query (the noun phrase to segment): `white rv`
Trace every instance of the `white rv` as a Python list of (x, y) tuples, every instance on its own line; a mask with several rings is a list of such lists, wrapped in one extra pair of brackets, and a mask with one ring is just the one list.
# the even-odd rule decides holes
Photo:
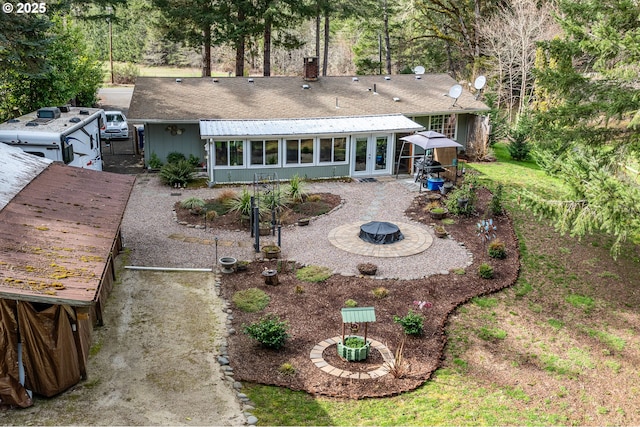
[(43, 108), (33, 112), (0, 124), (0, 142), (17, 147), (28, 153), (77, 167), (98, 170), (102, 170), (100, 131), (105, 122), (105, 114), (102, 109), (64, 106)]

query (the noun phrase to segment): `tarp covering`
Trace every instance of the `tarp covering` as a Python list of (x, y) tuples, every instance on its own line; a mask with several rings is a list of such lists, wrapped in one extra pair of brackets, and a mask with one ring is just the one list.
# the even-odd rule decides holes
[(404, 237), (397, 225), (388, 222), (372, 221), (361, 226), (359, 237), (364, 241), (375, 244), (390, 244), (404, 239)]
[(79, 382), (81, 377), (77, 350), (68, 314), (64, 307), (60, 305), (53, 305), (39, 312), (29, 303), (18, 301), (18, 320), (21, 339), (23, 346), (23, 362), (26, 375), (25, 386), (34, 392), (47, 397), (53, 396), (65, 390)]
[(17, 320), (15, 314), (15, 301), (11, 301), (0, 299), (0, 348), (4, 351), (0, 356), (0, 405), (5, 406), (26, 408), (32, 405), (31, 399), (24, 388), (19, 382), (18, 355), (18, 340), (17, 336), (18, 326)]

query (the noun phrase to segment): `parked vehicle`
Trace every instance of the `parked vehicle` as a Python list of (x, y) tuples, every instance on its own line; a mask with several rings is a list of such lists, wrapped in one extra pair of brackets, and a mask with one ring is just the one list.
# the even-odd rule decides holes
[(100, 130), (105, 120), (105, 112), (101, 109), (63, 106), (61, 107), (47, 107), (0, 124), (0, 142), (21, 148), (25, 152), (38, 156), (61, 162), (71, 166), (96, 170), (102, 170), (102, 162), (100, 142)]
[(118, 139), (127, 139), (129, 136), (129, 131), (126, 116), (120, 111), (105, 111), (106, 119), (105, 126), (101, 130), (101, 137), (103, 140)]

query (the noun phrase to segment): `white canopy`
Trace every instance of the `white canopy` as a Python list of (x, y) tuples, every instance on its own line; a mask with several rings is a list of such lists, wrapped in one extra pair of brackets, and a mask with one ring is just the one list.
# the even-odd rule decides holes
[(424, 131), (404, 137), (400, 138), (400, 140), (412, 143), (426, 150), (430, 149), (452, 147), (463, 147), (463, 146), (442, 134), (434, 131)]

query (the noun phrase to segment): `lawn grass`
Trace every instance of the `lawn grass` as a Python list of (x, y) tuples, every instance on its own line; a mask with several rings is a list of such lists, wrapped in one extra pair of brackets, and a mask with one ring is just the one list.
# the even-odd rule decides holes
[[(499, 145), (495, 147), (498, 162), (469, 164), (469, 168), (479, 172), (481, 182), (491, 188), (500, 183), (504, 186), (507, 209), (513, 220), (519, 242), (522, 270), (515, 286), (492, 295), (475, 298), (457, 309), (446, 330), (448, 342), (442, 367), (435, 372), (432, 379), (416, 390), (395, 397), (354, 401), (316, 397), (282, 388), (247, 384), (243, 390), (256, 405), (255, 413), (261, 425), (609, 425), (640, 425), (640, 415), (636, 403), (640, 398), (640, 377), (636, 361), (640, 359), (640, 339), (635, 332), (640, 319), (636, 304), (623, 298), (624, 286), (617, 288), (618, 299), (611, 298), (603, 281), (622, 282), (632, 289), (634, 283), (640, 282), (640, 273), (633, 273), (633, 266), (639, 263), (637, 256), (622, 257), (616, 262), (609, 257), (605, 236), (586, 237), (581, 241), (556, 234), (548, 222), (539, 222), (517, 204), (517, 191), (524, 189), (559, 198), (567, 190), (558, 180), (545, 174), (532, 162), (511, 161), (505, 146)], [(577, 260), (566, 260), (575, 255)]]

